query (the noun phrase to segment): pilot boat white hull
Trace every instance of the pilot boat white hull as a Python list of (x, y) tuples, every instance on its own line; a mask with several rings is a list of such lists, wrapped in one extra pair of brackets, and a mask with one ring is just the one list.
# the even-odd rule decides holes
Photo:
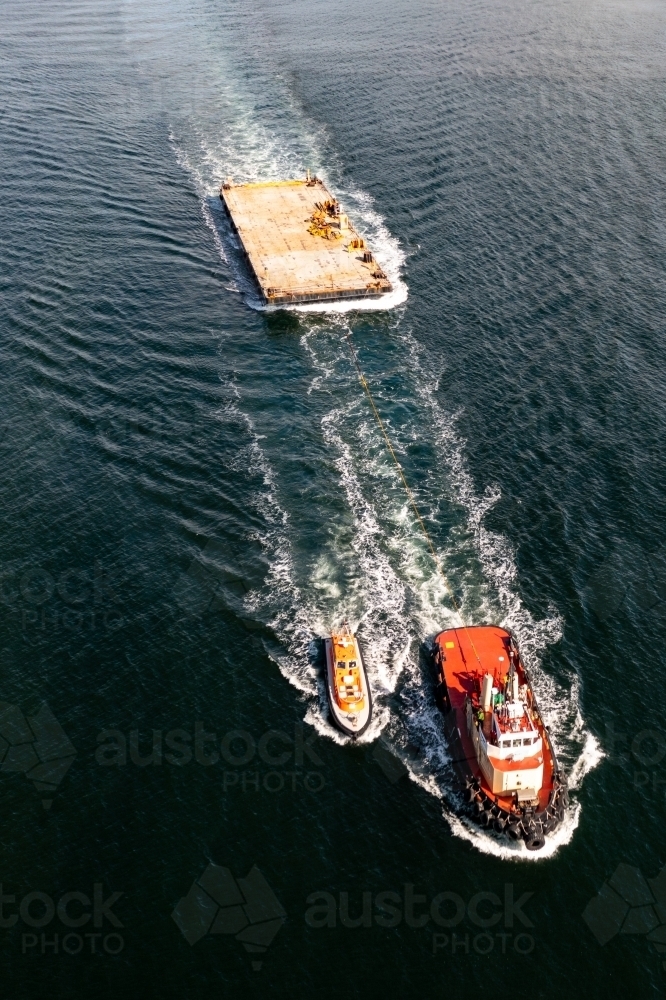
[(358, 671), (363, 704), (359, 710), (354, 711), (340, 703), (339, 690), (336, 686), (336, 664), (333, 639), (329, 638), (325, 639), (326, 663), (326, 686), (329, 705), (332, 721), (344, 733), (352, 737), (359, 737), (367, 728), (372, 718), (372, 701), (370, 688), (364, 663), (358, 643), (354, 636), (349, 636), (354, 648), (353, 655), (355, 666)]

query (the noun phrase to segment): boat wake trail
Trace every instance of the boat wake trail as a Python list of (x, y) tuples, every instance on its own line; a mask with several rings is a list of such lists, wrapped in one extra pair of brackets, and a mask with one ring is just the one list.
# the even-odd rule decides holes
[(375, 700), (375, 710), (372, 723), (364, 736), (366, 740), (374, 740), (388, 721), (386, 699), (394, 690), (412, 643), (406, 611), (406, 590), (381, 546), (382, 532), (372, 507), (365, 499), (355, 470), (351, 449), (336, 430), (344, 415), (342, 410), (333, 410), (323, 418), (321, 423), (324, 440), (337, 455), (335, 462), (346, 499), (353, 516), (351, 547), (354, 557), (355, 577), (349, 572), (347, 577), (352, 585), (344, 599), (355, 607), (355, 629), (363, 645), (366, 667)]
[[(358, 386), (357, 397), (344, 407), (337, 407), (321, 418), (322, 433), (334, 459), (353, 519), (352, 546), (359, 570), (354, 597), (361, 630), (367, 625), (366, 648), (372, 650), (371, 683), (381, 691), (385, 708), (369, 739), (382, 727), (382, 744), (400, 759), (411, 779), (442, 801), (443, 812), (454, 834), (472, 842), (479, 850), (506, 858), (536, 859), (551, 855), (571, 839), (581, 812), (574, 794), (565, 820), (539, 853), (528, 852), (523, 843), (512, 845), (459, 818), (449, 755), (439, 711), (435, 707), (432, 675), (417, 639), (460, 622), (447, 597), (447, 587), (437, 573), (368, 406)], [(508, 539), (487, 529), (483, 520), (501, 495), (496, 486), (477, 493), (464, 458), (464, 441), (456, 431), (456, 415), (443, 410), (430, 374), (432, 368), (411, 333), (400, 333), (401, 348), (408, 356), (401, 395), (379, 403), (380, 409), (416, 399), (418, 419), (391, 431), (393, 444), (401, 460), (414, 445), (433, 451), (416, 500), (425, 521), (435, 532), (443, 509), (454, 507), (462, 517), (451, 522), (447, 538), (435, 536), (437, 547), (469, 623), (497, 622), (515, 633), (557, 753), (573, 793), (603, 757), (595, 737), (586, 728), (581, 715), (578, 678), (573, 672), (564, 685), (557, 682), (540, 666), (544, 651), (562, 636), (562, 620), (554, 607), (546, 619), (536, 621), (518, 595), (515, 555)], [(345, 384), (344, 367), (348, 367), (347, 384), (353, 392), (354, 373), (342, 340), (350, 328), (342, 317), (326, 337), (319, 327), (305, 333), (303, 339), (316, 371), (310, 389), (315, 395), (335, 372), (335, 387)]]
[(235, 404), (230, 404), (248, 431), (248, 445), (239, 451), (234, 464), (238, 472), (260, 474), (263, 486), (249, 497), (249, 505), (257, 515), (262, 527), (256, 531), (255, 538), (262, 548), (268, 569), (263, 585), (249, 592), (242, 601), (242, 613), (266, 626), (275, 635), (275, 641), (263, 639), (267, 653), (290, 683), (307, 699), (317, 698), (319, 686), (318, 671), (314, 662), (313, 645), (318, 637), (326, 634), (326, 626), (313, 604), (307, 599), (295, 581), (291, 543), (289, 535), (290, 518), (279, 502), (275, 476), (261, 444), (261, 438), (248, 414)]
[[(290, 535), (291, 519), (279, 501), (276, 477), (261, 443), (261, 437), (250, 416), (240, 407), (237, 389), (229, 384), (230, 397), (223, 414), (244, 427), (246, 442), (230, 463), (233, 469), (259, 480), (262, 485), (250, 494), (248, 505), (262, 525), (251, 536), (261, 546), (268, 569), (262, 586), (251, 591), (231, 608), (237, 613), (263, 624), (274, 638), (263, 638), (265, 650), (284, 676), (299, 692), (306, 703), (305, 718), (320, 733), (342, 744), (350, 740), (331, 725), (326, 697), (321, 657), (321, 640), (346, 620), (366, 643), (365, 660), (375, 703), (372, 722), (358, 742), (375, 740), (389, 717), (381, 697), (392, 690), (411, 639), (406, 629), (394, 626), (392, 611), (398, 616), (405, 594), (396, 576), (384, 580), (383, 571), (388, 569), (369, 545), (361, 545), (358, 553), (360, 573), (375, 580), (374, 591), (353, 589), (342, 597), (333, 580), (341, 569), (334, 542), (319, 558), (311, 582), (319, 600), (306, 597), (305, 588), (297, 582)], [(366, 527), (373, 516), (369, 508), (365, 513)]]
[[(363, 499), (346, 446), (340, 441), (341, 458), (336, 462), (355, 520), (353, 554), (347, 566), (338, 554), (335, 538), (317, 560), (309, 587), (317, 596), (308, 598), (297, 582), (290, 537), (290, 518), (277, 499), (275, 479), (249, 416), (242, 414), (251, 436), (250, 445), (238, 454), (238, 467), (262, 471), (263, 487), (253, 499), (252, 506), (262, 514), (267, 527), (256, 536), (263, 549), (269, 568), (263, 587), (246, 595), (242, 613), (264, 623), (275, 636), (275, 641), (264, 639), (265, 650), (285, 677), (307, 701), (305, 720), (321, 734), (343, 745), (351, 739), (333, 727), (329, 717), (321, 659), (321, 640), (347, 620), (364, 646), (364, 659), (373, 694), (374, 708), (371, 724), (357, 742), (373, 742), (390, 719), (385, 699), (392, 693), (413, 641), (404, 607), (406, 590), (373, 539), (381, 533), (370, 506)], [(335, 411), (324, 422), (324, 434), (332, 444), (336, 444)], [(335, 581), (342, 570), (350, 584), (342, 595)]]
[[(425, 407), (442, 455), (446, 459), (457, 498), (466, 510), (469, 528), (473, 534), (483, 575), (489, 586), (484, 610), (486, 618), (512, 630), (516, 637), (525, 663), (530, 671), (534, 689), (559, 760), (569, 778), (569, 789), (574, 792), (579, 789), (586, 774), (598, 765), (603, 756), (599, 743), (585, 726), (580, 709), (580, 686), (578, 676), (572, 671), (565, 685), (560, 684), (542, 669), (541, 661), (544, 650), (561, 639), (563, 622), (555, 608), (547, 618), (537, 622), (521, 600), (517, 591), (517, 570), (513, 548), (507, 538), (485, 528), (484, 517), (499, 498), (499, 490), (490, 490), (480, 497), (475, 494), (471, 477), (465, 466), (462, 440), (456, 435), (454, 424), (437, 403), (435, 390), (425, 377), (426, 372), (417, 343), (409, 335), (404, 338), (417, 376), (419, 398)], [(555, 833), (548, 836), (545, 848), (536, 853), (527, 851), (524, 844), (510, 845), (466, 823), (453, 813), (447, 815), (454, 832), (470, 840), (481, 850), (504, 857), (519, 857), (532, 860), (550, 856), (571, 839), (579, 821), (580, 805), (573, 795), (564, 821)], [(443, 789), (447, 798), (451, 799), (451, 791)], [(483, 615), (474, 620), (481, 623)]]
[[(308, 701), (306, 719), (322, 733), (343, 743), (349, 739), (330, 726), (317, 641), (345, 620), (365, 639), (366, 663), (375, 700), (373, 719), (360, 742), (375, 740), (388, 719), (382, 695), (391, 693), (412, 639), (407, 618), (400, 610), (405, 599), (403, 584), (385, 559), (382, 564), (379, 549), (373, 549), (372, 534), (381, 530), (371, 526), (371, 507), (361, 510), (362, 494), (352, 470), (351, 454), (336, 436), (336, 414), (332, 412), (320, 430), (325, 441), (341, 448), (338, 469), (348, 502), (359, 524), (352, 549), (365, 580), (362, 588), (353, 565), (343, 554), (347, 545), (325, 544), (307, 580), (300, 579), (294, 563), (292, 524), (288, 512), (279, 503), (277, 482), (257, 428), (248, 414), (242, 416), (252, 440), (251, 453), (244, 453), (240, 460), (261, 473), (264, 487), (254, 504), (257, 515), (266, 519), (266, 530), (257, 535), (269, 567), (264, 586), (246, 596), (244, 612), (265, 624), (275, 634), (276, 642), (265, 639), (266, 649), (283, 673)], [(293, 307), (297, 313), (387, 310), (407, 299), (407, 287), (401, 275), (405, 255), (367, 193), (350, 183), (324, 131), (310, 123), (285, 90), (278, 99), (289, 112), (282, 116), (280, 131), (264, 123), (247, 89), (247, 78), (237, 85), (229, 68), (217, 82), (216, 102), (223, 120), (211, 123), (194, 116), (173, 115), (169, 135), (175, 157), (195, 187), (204, 220), (214, 237), (226, 289), (242, 296), (247, 305), (256, 310), (264, 309), (246, 264), (239, 243), (224, 214), (219, 197), (220, 181), (231, 175), (237, 183), (302, 176), (309, 167), (336, 191), (357, 231), (368, 239), (394, 290), (381, 298)], [(342, 574), (348, 582), (343, 596), (336, 581)]]
[[(262, 484), (254, 500), (256, 531), (269, 568), (263, 585), (247, 594), (243, 611), (268, 626), (276, 639), (265, 639), (267, 651), (307, 703), (305, 717), (322, 735), (347, 742), (329, 723), (317, 641), (346, 619), (361, 639), (375, 698), (375, 718), (361, 740), (381, 740), (404, 763), (410, 778), (439, 799), (452, 832), (501, 857), (543, 857), (571, 839), (580, 811), (574, 797), (566, 820), (538, 855), (512, 848), (458, 819), (448, 750), (434, 700), (433, 677), (421, 644), (438, 630), (458, 622), (444, 582), (438, 574), (356, 376), (344, 339), (358, 311), (390, 309), (407, 299), (407, 288), (402, 275), (406, 255), (367, 193), (354, 186), (327, 130), (313, 123), (278, 74), (252, 73), (234, 64), (233, 50), (209, 53), (203, 35), (197, 43), (197, 58), (183, 61), (189, 74), (201, 54), (201, 97), (195, 109), (169, 108), (170, 138), (175, 156), (197, 192), (203, 218), (213, 235), (224, 285), (254, 309), (263, 309), (237, 241), (226, 221), (218, 195), (220, 181), (231, 175), (237, 183), (303, 176), (307, 168), (318, 174), (339, 197), (358, 232), (368, 239), (395, 292), (378, 300), (298, 306), (303, 363), (311, 374), (306, 400), (319, 434), (318, 446), (331, 464), (339, 487), (334, 501), (346, 509), (338, 526), (335, 516), (317, 541), (318, 555), (305, 569), (297, 559), (298, 520), (267, 457), (280, 467), (257, 428), (252, 404), (237, 405), (251, 442), (240, 463), (252, 464)], [(497, 622), (515, 633), (553, 742), (574, 792), (602, 755), (581, 714), (578, 679), (573, 673), (561, 683), (541, 668), (544, 652), (561, 637), (563, 623), (555, 607), (538, 621), (520, 599), (515, 555), (510, 540), (486, 526), (487, 516), (501, 495), (497, 486), (477, 490), (465, 462), (465, 442), (457, 430), (457, 415), (442, 408), (432, 376), (433, 365), (397, 310), (385, 314), (387, 339), (367, 362), (377, 370), (366, 371), (395, 447), (464, 616), (469, 623)]]
[[(469, 623), (495, 621), (515, 632), (559, 760), (569, 776), (573, 799), (563, 822), (538, 853), (502, 840), (460, 818), (449, 753), (435, 699), (433, 679), (421, 641), (438, 630), (460, 622), (448, 599), (446, 585), (437, 573), (347, 355), (341, 337), (348, 329), (342, 316), (332, 327), (306, 326), (301, 341), (312, 365), (310, 397), (325, 396), (330, 407), (326, 385), (333, 382), (345, 399), (319, 417), (322, 439), (331, 458), (352, 521), (334, 530), (323, 545), (308, 580), (299, 580), (292, 556), (292, 520), (278, 500), (277, 482), (251, 419), (243, 415), (252, 441), (239, 459), (239, 468), (250, 462), (261, 474), (263, 486), (253, 501), (266, 526), (258, 535), (270, 569), (263, 586), (245, 597), (245, 612), (268, 625), (276, 640), (265, 640), (266, 651), (306, 702), (305, 718), (321, 735), (343, 744), (349, 739), (331, 726), (316, 641), (347, 619), (361, 641), (375, 701), (375, 718), (360, 743), (381, 739), (383, 748), (400, 760), (411, 780), (441, 801), (443, 813), (454, 835), (470, 841), (478, 850), (505, 858), (535, 860), (552, 855), (572, 838), (581, 814), (574, 792), (601, 758), (600, 747), (581, 719), (578, 678), (572, 674), (566, 686), (556, 682), (540, 665), (544, 650), (561, 638), (562, 622), (554, 608), (549, 617), (537, 622), (517, 595), (515, 559), (509, 540), (485, 528), (484, 517), (501, 495), (496, 488), (477, 494), (464, 460), (464, 442), (456, 432), (456, 417), (440, 408), (422, 351), (410, 334), (401, 336), (401, 347), (410, 357), (401, 400), (393, 394), (391, 405), (415, 399), (419, 421), (392, 431), (393, 444), (401, 460), (415, 444), (432, 448), (432, 458), (416, 499), (423, 517), (434, 532), (443, 509), (452, 507), (461, 515), (451, 520), (447, 537), (434, 538)], [(428, 427), (426, 443), (420, 427)]]

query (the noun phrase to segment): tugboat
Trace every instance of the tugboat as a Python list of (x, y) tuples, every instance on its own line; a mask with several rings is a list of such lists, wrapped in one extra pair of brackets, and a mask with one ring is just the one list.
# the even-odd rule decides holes
[(346, 624), (341, 632), (334, 633), (325, 640), (326, 660), (326, 686), (332, 719), (338, 728), (348, 736), (359, 737), (368, 727), (372, 714), (372, 697), (358, 641)]
[(517, 644), (511, 632), (497, 626), (486, 625), (447, 629), (434, 638), (433, 656), (438, 675), (437, 701), (445, 716), (447, 733), (464, 793), (466, 811), (478, 823), (516, 841), (523, 839), (528, 850), (540, 850), (545, 844), (545, 836), (555, 830), (563, 818), (568, 801), (567, 781), (559, 767), (550, 738), (541, 716), (527, 671), (521, 660)]

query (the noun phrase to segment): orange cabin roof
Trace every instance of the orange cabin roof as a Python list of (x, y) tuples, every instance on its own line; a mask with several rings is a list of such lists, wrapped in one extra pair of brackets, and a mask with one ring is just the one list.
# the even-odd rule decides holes
[(333, 657), (335, 661), (344, 661), (357, 659), (357, 653), (356, 644), (353, 636), (341, 635), (332, 635)]

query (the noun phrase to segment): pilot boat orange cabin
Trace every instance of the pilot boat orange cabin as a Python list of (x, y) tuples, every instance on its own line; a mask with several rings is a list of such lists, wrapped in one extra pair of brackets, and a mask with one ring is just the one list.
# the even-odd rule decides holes
[(465, 809), (475, 821), (515, 840), (523, 839), (528, 849), (537, 850), (545, 845), (545, 835), (553, 831), (562, 820), (568, 801), (566, 780), (559, 768), (549, 735), (541, 717), (528, 673), (522, 662), (515, 639), (509, 631), (497, 626), (472, 626), (442, 631), (435, 637), (433, 647), (434, 662), (438, 672), (437, 699), (445, 715), (447, 732), (464, 792)]
[(326, 656), (326, 683), (328, 699), (332, 718), (336, 726), (346, 734), (355, 737), (361, 735), (368, 727), (372, 714), (372, 702), (370, 688), (359, 645), (351, 630), (346, 626), (342, 631), (335, 633), (325, 640)]

